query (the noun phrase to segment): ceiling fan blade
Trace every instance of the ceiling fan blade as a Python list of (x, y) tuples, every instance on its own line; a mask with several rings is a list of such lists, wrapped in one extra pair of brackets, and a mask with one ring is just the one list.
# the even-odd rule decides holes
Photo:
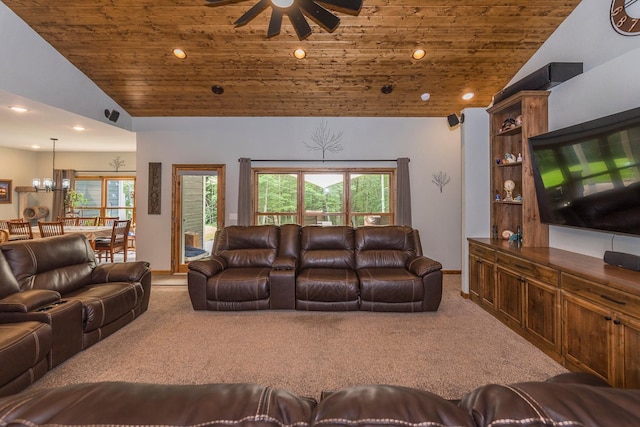
[(290, 7), (285, 10), (300, 40), (304, 39), (311, 35), (312, 31), (304, 16), (301, 11), (298, 7)]
[(316, 0), (320, 3), (333, 6), (335, 6), (330, 9), (340, 10), (350, 14), (355, 14), (357, 15), (360, 11), (362, 6), (363, 0)]
[(333, 32), (337, 28), (340, 23), (340, 19), (335, 15), (323, 7), (311, 0), (299, 0), (299, 6), (303, 9), (308, 13), (310, 18), (320, 25), (329, 32)]
[(245, 25), (246, 24), (264, 10), (271, 5), (271, 0), (261, 0), (233, 23), (237, 26)]
[(283, 15), (282, 8), (273, 7), (268, 29), (267, 33), (267, 37), (272, 37), (280, 33)]

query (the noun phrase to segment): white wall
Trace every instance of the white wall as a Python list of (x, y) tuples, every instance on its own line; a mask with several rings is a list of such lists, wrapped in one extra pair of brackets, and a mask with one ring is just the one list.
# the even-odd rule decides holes
[(37, 153), (24, 150), (0, 147), (0, 157), (2, 165), (0, 172), (0, 179), (4, 180), (8, 179), (12, 179), (12, 203), (0, 203), (0, 218), (4, 219), (17, 218), (22, 216), (18, 208), (18, 194), (13, 191), (16, 186), (31, 185), (35, 168), (27, 166), (37, 164)]
[[(103, 91), (44, 40), (10, 9), (0, 1), (0, 59), (0, 88), (12, 93), (113, 125), (125, 129), (131, 130), (131, 116), (108, 96)], [(103, 114), (106, 108), (110, 109), (115, 108), (121, 113), (117, 124), (108, 121)]]
[(470, 108), (464, 110), (464, 121), (462, 125), (461, 140), (462, 151), (461, 156), (462, 168), (462, 210), (463, 214), (461, 243), (462, 283), (462, 291), (468, 294), (468, 237), (490, 237), (490, 203), (491, 198), (490, 185), (490, 167), (492, 160), (490, 154), (489, 131), (489, 116), (486, 109)]
[[(516, 74), (515, 81), (550, 62), (577, 61), (584, 63), (584, 73), (552, 89), (549, 99), (549, 131), (640, 106), (640, 98), (640, 36), (626, 37), (614, 32), (609, 20), (610, 0), (584, 0), (522, 69)], [(550, 246), (598, 257), (602, 257), (605, 250), (613, 250), (640, 255), (640, 238), (551, 226), (550, 231)]]
[[(137, 133), (137, 162), (139, 191), (138, 204), (137, 249), (138, 259), (150, 261), (154, 270), (170, 271), (171, 189), (171, 164), (226, 164), (226, 224), (230, 226), (229, 214), (237, 212), (238, 159), (245, 156), (254, 159), (322, 159), (318, 152), (308, 150), (304, 143), (321, 124), (322, 118), (134, 118), (134, 129)], [(328, 154), (326, 163), (311, 164), (320, 167), (395, 166), (395, 162), (371, 163), (330, 163), (331, 159), (395, 159), (409, 156), (413, 204), (412, 209), (413, 225), (420, 231), (425, 254), (439, 260), (447, 270), (460, 270), (461, 236), (461, 177), (459, 130), (450, 130), (445, 118), (331, 118), (325, 118), (331, 133), (343, 132), (342, 143), (343, 151)], [(161, 215), (147, 215), (148, 162), (162, 162), (162, 190)], [(441, 193), (436, 185), (431, 182), (433, 173), (446, 172), (451, 180)], [(292, 163), (258, 163), (253, 166), (272, 166), (295, 167)]]

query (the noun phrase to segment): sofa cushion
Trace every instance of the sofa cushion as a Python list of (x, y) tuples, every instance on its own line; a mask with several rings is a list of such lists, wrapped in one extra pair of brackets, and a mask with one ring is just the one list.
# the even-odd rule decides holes
[(85, 333), (102, 327), (112, 322), (127, 313), (132, 311), (140, 302), (144, 293), (141, 283), (115, 282), (87, 286), (83, 288), (65, 295), (65, 299), (78, 300), (83, 304), (83, 329)]
[(473, 417), (478, 426), (491, 426), (516, 425), (521, 427), (558, 426), (636, 426), (640, 417), (640, 390), (622, 389), (567, 382), (527, 382), (508, 386), (491, 384), (478, 388), (462, 398), (459, 405), (468, 411)]
[(360, 227), (355, 230), (355, 257), (357, 269), (381, 267), (398, 268), (404, 268), (408, 259), (416, 256), (415, 240), (413, 236), (413, 228), (406, 226), (387, 226), (383, 227)]
[(265, 267), (259, 268), (233, 268), (227, 269), (208, 279), (207, 284), (207, 300), (218, 301), (235, 302), (263, 300), (269, 298), (269, 275), (270, 269)]
[(52, 333), (51, 326), (47, 324), (33, 321), (27, 322), (0, 324), (0, 367), (0, 386), (4, 385), (34, 366), (41, 360), (46, 357), (50, 350), (52, 345)]
[[(96, 265), (94, 253), (86, 237), (80, 234), (74, 233), (66, 235), (43, 239), (25, 240), (6, 243), (0, 246), (2, 251), (22, 290), (33, 289), (47, 289), (59, 291), (62, 295), (90, 284), (92, 272)], [(55, 244), (55, 251), (51, 246)]]
[(474, 426), (472, 418), (463, 410), (451, 402), (431, 392), (397, 386), (381, 385), (365, 385), (352, 387), (331, 393), (319, 403), (314, 412), (311, 425), (327, 427), (381, 426), (390, 427), (414, 427), (418, 426), (431, 427), (447, 426), (468, 427)]
[(278, 250), (279, 234), (278, 226), (268, 225), (263, 226), (230, 226), (226, 227), (218, 234), (214, 254), (220, 256), (225, 259), (229, 268), (254, 267), (270, 267), (276, 258)]
[(299, 272), (296, 281), (296, 299), (300, 300), (313, 301), (333, 302), (354, 301), (358, 300), (359, 292), (358, 279), (355, 271), (349, 269), (331, 268), (308, 268)]
[(299, 269), (316, 268), (354, 269), (355, 265), (354, 250), (354, 232), (353, 228), (345, 226), (317, 227), (319, 226), (306, 226), (302, 228), (301, 235)]
[(41, 390), (0, 399), (0, 419), (4, 425), (95, 426), (188, 426), (307, 427), (315, 404), (314, 400), (301, 398), (285, 391), (248, 384), (171, 385), (113, 382), (100, 383), (76, 384), (54, 389)]
[(10, 266), (4, 256), (0, 250), (0, 299), (12, 294), (20, 291), (20, 287), (12, 271)]
[(360, 281), (360, 292), (362, 301), (394, 303), (415, 302), (424, 300), (424, 286), (421, 278), (416, 276), (405, 269), (397, 268), (367, 268), (356, 270)]

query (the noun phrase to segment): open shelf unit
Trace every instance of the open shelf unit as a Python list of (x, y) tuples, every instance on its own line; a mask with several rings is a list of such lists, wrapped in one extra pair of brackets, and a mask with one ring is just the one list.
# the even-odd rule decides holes
[[(540, 222), (529, 151), (528, 138), (548, 131), (548, 91), (522, 91), (487, 109), (490, 115), (491, 191), (491, 225), (497, 227), (499, 237), (505, 229), (516, 232), (518, 226), (522, 227), (522, 246), (548, 246), (549, 241), (547, 225)], [(504, 201), (505, 195), (504, 182), (511, 179), (516, 184), (512, 197), (521, 196), (521, 201)], [(517, 157), (522, 157), (522, 161), (510, 163), (498, 163), (505, 158), (505, 154), (512, 154)], [(519, 119), (516, 125), (506, 130), (501, 130), (506, 119)], [(500, 200), (495, 196), (500, 195)]]

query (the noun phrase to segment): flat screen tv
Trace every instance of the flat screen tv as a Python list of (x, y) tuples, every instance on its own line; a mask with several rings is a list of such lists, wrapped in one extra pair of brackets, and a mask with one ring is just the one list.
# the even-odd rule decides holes
[(547, 224), (583, 228), (623, 234), (640, 235), (640, 107), (530, 138), (529, 145), (541, 221)]

